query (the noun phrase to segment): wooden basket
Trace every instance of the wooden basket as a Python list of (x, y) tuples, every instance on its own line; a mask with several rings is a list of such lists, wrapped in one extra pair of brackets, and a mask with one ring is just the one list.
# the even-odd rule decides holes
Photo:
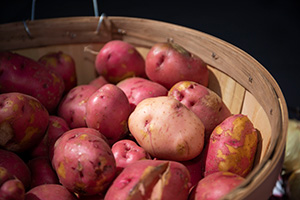
[(266, 199), (270, 196), (281, 169), (283, 161), (287, 130), (288, 116), (286, 103), (283, 95), (276, 82), (264, 67), (249, 55), (240, 49), (224, 41), (205, 33), (177, 25), (146, 19), (122, 17), (107, 17), (101, 18), (101, 25), (97, 17), (71, 17), (11, 23), (0, 25), (0, 51), (10, 50), (35, 59), (48, 52), (61, 50), (73, 56), (76, 62), (78, 77), (78, 84), (87, 83), (97, 76), (94, 69), (94, 63), (95, 55), (85, 49), (97, 51), (107, 42), (114, 39), (120, 39), (133, 44), (145, 56), (152, 45), (158, 42), (164, 42), (171, 40), (181, 45), (194, 54), (199, 56), (208, 64), (211, 73), (209, 87), (221, 96), (223, 100), (233, 113), (242, 113), (247, 115), (261, 134), (260, 149), (258, 153), (254, 168), (242, 185), (226, 196), (225, 199)]

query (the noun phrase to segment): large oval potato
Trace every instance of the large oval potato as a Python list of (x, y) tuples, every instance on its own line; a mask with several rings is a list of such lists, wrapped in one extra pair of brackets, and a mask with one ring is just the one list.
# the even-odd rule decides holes
[(201, 58), (196, 56), (192, 54), (188, 51), (178, 44), (170, 42), (158, 43), (152, 46), (146, 57), (145, 61), (146, 65), (146, 73), (150, 80), (157, 82), (169, 89), (176, 83), (180, 81), (188, 80), (197, 82), (205, 86), (208, 86), (209, 75), (209, 71), (207, 65)]
[(128, 128), (127, 121), (131, 111), (129, 102), (125, 94), (121, 89), (116, 86), (112, 84), (106, 84), (93, 93), (89, 98), (86, 105), (86, 123), (89, 128), (93, 128), (101, 132), (108, 140), (110, 144), (112, 144), (123, 137), (128, 133)]
[(16, 53), (8, 52), (0, 52), (0, 93), (17, 92), (26, 94), (34, 97), (38, 99), (45, 107), (49, 113), (54, 113), (57, 106), (63, 94), (65, 87), (62, 77), (53, 70), (45, 67), (41, 64), (36, 61), (29, 58)]
[(103, 76), (107, 81), (114, 84), (126, 78), (136, 76), (142, 77), (146, 77), (145, 70), (145, 63), (144, 59), (134, 46), (127, 42), (120, 40), (113, 40), (106, 43), (101, 49), (97, 55), (95, 62), (95, 68), (99, 75)]
[(171, 97), (163, 96), (159, 97), (148, 98), (140, 102), (129, 118), (129, 129), (139, 144), (141, 146), (154, 157), (161, 159), (167, 159), (180, 161), (192, 159), (199, 155), (203, 148), (204, 142), (204, 126), (200, 119), (189, 109), (177, 100)]
[(211, 135), (210, 140), (208, 145), (207, 154), (205, 161), (205, 169), (204, 176), (220, 171), (228, 171), (239, 175), (245, 178), (252, 169), (253, 164), (256, 153), (258, 141), (258, 133), (250, 120), (246, 115), (240, 114), (236, 114), (227, 118), (219, 125), (215, 128)]
[(116, 163), (112, 152), (106, 140), (103, 139), (103, 135), (95, 129), (89, 128), (75, 128), (77, 129), (72, 129), (64, 133), (55, 143), (54, 154), (52, 161), (54, 168), (57, 173), (60, 183), (69, 190), (77, 193), (80, 195), (92, 195), (105, 192), (108, 187), (114, 178), (116, 171)]

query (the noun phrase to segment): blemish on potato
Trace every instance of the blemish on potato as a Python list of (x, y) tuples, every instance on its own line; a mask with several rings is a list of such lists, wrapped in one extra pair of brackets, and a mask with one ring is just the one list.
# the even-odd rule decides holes
[(13, 110), (15, 113), (18, 109), (18, 104), (14, 104), (13, 106)]
[(57, 121), (53, 121), (52, 126), (56, 128), (61, 128), (62, 127), (60, 123)]
[(60, 78), (56, 75), (57, 74), (51, 73), (51, 75), (53, 78), (53, 85), (58, 84), (60, 84), (61, 80), (62, 79), (58, 79)]
[(88, 135), (86, 134), (81, 134), (79, 137), (80, 140), (86, 140), (87, 137), (88, 139)]
[(21, 140), (19, 144), (22, 146), (23, 144), (29, 142), (33, 135), (37, 133), (38, 133), (39, 129), (35, 127), (29, 127), (31, 126), (27, 127), (25, 131), (25, 135), (22, 140)]
[(58, 168), (57, 167), (57, 172), (59, 175), (60, 176), (65, 179), (66, 177), (66, 171), (63, 163), (61, 162), (60, 161)]

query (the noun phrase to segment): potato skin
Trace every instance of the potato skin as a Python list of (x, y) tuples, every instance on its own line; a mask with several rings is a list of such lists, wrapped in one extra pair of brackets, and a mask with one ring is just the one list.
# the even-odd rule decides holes
[(240, 114), (236, 114), (227, 118), (219, 125), (215, 128), (210, 137), (205, 164), (205, 176), (220, 171), (228, 171), (239, 175), (245, 178), (252, 169), (253, 164), (257, 148), (258, 138), (258, 134), (252, 123), (246, 115)]
[(89, 85), (92, 85), (98, 88), (100, 88), (104, 85), (109, 83), (103, 76), (99, 76), (89, 82)]
[(26, 94), (32, 96), (36, 98), (45, 106), (49, 113), (54, 113), (60, 101), (64, 91), (65, 86), (62, 77), (54, 71), (46, 68), (36, 61), (24, 56), (20, 55), (16, 53), (8, 52), (0, 52), (0, 92), (3, 93), (14, 92), (18, 92)]
[(232, 115), (230, 111), (219, 96), (214, 92), (208, 88), (198, 83), (191, 81), (181, 81), (177, 83), (169, 90), (168, 95), (174, 97), (186, 106), (196, 114), (200, 118), (203, 123), (205, 127), (205, 141), (208, 142), (211, 133), (215, 127), (228, 117)]
[(127, 139), (123, 139), (118, 141), (112, 145), (111, 149), (114, 155), (116, 161), (116, 165), (119, 171), (120, 170), (121, 170), (128, 166), (130, 164), (138, 160), (149, 159), (151, 159), (150, 155), (141, 147), (137, 145), (134, 141)]
[(56, 51), (58, 52), (49, 52), (38, 59), (38, 62), (42, 64), (47, 68), (51, 69), (61, 76), (64, 82), (65, 88), (64, 93), (68, 92), (77, 85), (77, 77), (76, 70), (75, 61), (72, 56), (68, 54), (61, 51)]
[(191, 200), (216, 200), (220, 199), (237, 187), (244, 181), (244, 178), (236, 174), (229, 172), (216, 172), (205, 177), (198, 182), (198, 183), (191, 191), (188, 199)]
[(15, 178), (8, 180), (1, 185), (0, 186), (0, 199), (3, 200), (24, 200), (25, 196), (25, 189), (23, 184), (19, 179)]
[(126, 78), (135, 76), (142, 77), (146, 77), (145, 70), (145, 60), (132, 44), (119, 40), (113, 40), (108, 42), (102, 47), (97, 56), (95, 62), (95, 68), (99, 75), (103, 76), (108, 82), (115, 84), (122, 80)]
[(116, 86), (112, 84), (106, 84), (99, 89), (90, 96), (87, 102), (86, 107), (86, 119), (87, 127), (96, 129), (104, 135), (108, 140), (111, 145), (118, 140), (124, 137), (128, 132), (128, 128), (127, 124), (128, 118), (131, 112), (130, 105), (128, 100), (125, 94), (121, 89)]
[(68, 189), (81, 195), (94, 195), (105, 191), (115, 176), (116, 170), (116, 166), (114, 157), (108, 144), (103, 138), (103, 136), (97, 130), (90, 128), (75, 128), (77, 129), (72, 129), (64, 133), (55, 143), (54, 155), (52, 160), (52, 164), (59, 178), (60, 183)]
[(66, 121), (68, 125), (71, 129), (74, 128), (87, 127), (86, 120), (86, 105), (89, 98), (98, 88), (96, 86), (90, 85), (78, 85), (70, 90), (63, 98), (59, 105), (58, 110), (58, 116), (62, 118)]
[(185, 49), (181, 46), (177, 44), (173, 43), (169, 43), (158, 43), (154, 44), (148, 53), (145, 60), (146, 66), (146, 73), (150, 80), (157, 82), (169, 89), (175, 84), (180, 81), (186, 81), (184, 80), (194, 81), (206, 86), (208, 85), (209, 73), (206, 63), (200, 58), (192, 54)]
[(168, 90), (163, 86), (157, 83), (144, 78), (138, 77), (131, 77), (133, 78), (128, 78), (118, 83), (117, 86), (123, 90), (127, 97), (131, 106), (132, 110), (133, 111), (138, 103), (143, 100), (147, 98), (161, 96), (167, 96), (168, 92)]
[(105, 196), (105, 200), (145, 199), (170, 199), (187, 200), (188, 194), (190, 187), (190, 176), (188, 171), (185, 166), (179, 163), (174, 161), (160, 160), (139, 160), (127, 166), (114, 181), (108, 190)]
[(77, 200), (77, 199), (74, 194), (73, 194), (64, 187), (62, 185), (56, 184), (43, 184), (45, 185), (40, 185), (29, 190), (25, 195), (25, 200), (33, 200), (37, 199), (44, 200), (56, 200), (60, 199), (67, 200)]
[(1, 149), (0, 150), (0, 167), (5, 168), (8, 174), (13, 176), (20, 180), (23, 184), (25, 188), (26, 189), (28, 189), (30, 187), (31, 179), (31, 173), (28, 167), (24, 161), (18, 155), (13, 152)]
[(130, 131), (140, 146), (144, 148), (153, 157), (160, 159), (164, 159), (180, 161), (189, 160), (200, 154), (204, 145), (204, 126), (200, 119), (189, 109), (173, 97), (162, 96), (160, 97), (148, 98), (140, 102), (130, 116), (128, 121)]
[(33, 147), (41, 141), (45, 134), (48, 124), (49, 114), (45, 107), (35, 98), (31, 96), (25, 94), (14, 92), (1, 94), (0, 95), (0, 147), (12, 151), (16, 152), (20, 152), (28, 150)]
[(68, 125), (64, 119), (60, 117), (54, 115), (50, 115), (49, 118), (48, 128), (47, 129), (43, 139), (41, 140), (39, 144), (34, 147), (30, 152), (30, 156), (31, 158), (43, 156), (52, 158), (53, 156), (53, 149), (55, 141), (59, 138), (62, 134), (70, 129)]
[(52, 167), (51, 163), (48, 157), (46, 157), (40, 156), (42, 157), (37, 157), (32, 159), (28, 161), (27, 165), (31, 172), (31, 184), (30, 188), (36, 187), (36, 186), (44, 184), (59, 184), (58, 178), (57, 175)]

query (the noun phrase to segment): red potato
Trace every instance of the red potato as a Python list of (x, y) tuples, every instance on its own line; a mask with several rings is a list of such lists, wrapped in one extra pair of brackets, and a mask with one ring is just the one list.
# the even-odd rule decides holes
[(65, 87), (63, 80), (61, 76), (50, 69), (45, 68), (39, 63), (27, 57), (20, 55), (16, 53), (6, 52), (0, 52), (0, 93), (17, 92), (27, 94), (36, 98), (45, 106), (49, 113), (54, 113), (61, 99)]
[(208, 86), (209, 73), (208, 68), (205, 62), (200, 58), (192, 54), (181, 46), (177, 44), (169, 42), (171, 43), (158, 43), (152, 46), (146, 57), (145, 62), (146, 73), (150, 80), (157, 82), (169, 89), (175, 84), (180, 81), (193, 81), (201, 84), (205, 86)]
[(103, 76), (99, 76), (88, 83), (90, 84), (88, 85), (92, 85), (98, 88), (100, 88), (104, 85), (109, 83)]
[(207, 151), (207, 155), (205, 159), (205, 169), (204, 176), (220, 171), (228, 171), (239, 175), (245, 178), (252, 169), (253, 164), (256, 153), (258, 141), (258, 134), (252, 123), (246, 115), (240, 114), (236, 114), (227, 118), (219, 125), (215, 128), (211, 135)]
[(182, 163), (188, 170), (191, 176), (191, 186), (193, 186), (197, 184), (203, 177), (203, 173), (204, 163), (202, 158), (202, 154), (204, 150), (203, 150), (200, 155), (197, 156), (197, 157), (190, 160), (184, 161), (179, 162)]
[(27, 165), (31, 172), (31, 184), (30, 188), (33, 188), (39, 185), (46, 184), (59, 184), (58, 178), (56, 173), (52, 167), (51, 163), (48, 157), (38, 157), (31, 159), (27, 164)]
[(62, 185), (56, 184), (43, 184), (45, 185), (40, 185), (29, 190), (25, 195), (25, 200), (60, 200), (58, 199), (65, 200), (77, 200), (76, 196), (69, 191), (64, 187)]
[(105, 191), (114, 178), (116, 171), (116, 165), (114, 157), (110, 147), (104, 139), (100, 132), (94, 129), (88, 128), (79, 128), (75, 129), (72, 129), (64, 133), (55, 143), (54, 155), (52, 160), (52, 164), (58, 175), (60, 183), (69, 190), (77, 193), (80, 195), (93, 195), (105, 192)]
[(95, 62), (95, 68), (99, 75), (103, 76), (109, 82), (114, 84), (126, 78), (135, 76), (142, 77), (146, 77), (145, 70), (145, 61), (141, 54), (138, 52), (134, 46), (126, 42), (119, 40), (114, 40), (108, 42), (102, 47), (97, 56)]
[(147, 98), (161, 96), (167, 96), (168, 92), (168, 90), (163, 86), (157, 83), (144, 78), (138, 77), (131, 77), (133, 78), (128, 78), (118, 83), (117, 86), (123, 90), (127, 97), (131, 106), (132, 110), (133, 111), (138, 103), (143, 100)]
[(191, 81), (180, 81), (173, 86), (169, 91), (168, 95), (174, 97), (186, 106), (196, 114), (200, 118), (203, 123), (205, 127), (205, 141), (209, 142), (209, 138), (211, 133), (215, 127), (228, 117), (232, 115), (230, 111), (219, 96), (214, 92), (208, 88), (198, 83)]
[(7, 169), (5, 167), (1, 167), (0, 165), (0, 186), (5, 182), (8, 180), (13, 178), (13, 175), (9, 173)]
[(30, 187), (31, 177), (31, 173), (28, 167), (24, 161), (16, 154), (10, 151), (0, 149), (0, 167), (4, 168), (6, 169), (8, 173), (17, 178), (22, 182), (25, 188), (26, 189)]
[(35, 98), (31, 96), (20, 93), (11, 92), (13, 93), (8, 93), (0, 94), (0, 147), (12, 151), (16, 152), (20, 152), (28, 150), (40, 142), (44, 136), (46, 130), (48, 125), (49, 116), (48, 112), (44, 106)]
[(201, 153), (204, 145), (204, 126), (200, 119), (190, 110), (176, 99), (171, 97), (163, 96), (159, 97), (148, 98), (140, 102), (130, 116), (128, 124), (131, 133), (137, 141), (139, 145), (147, 151), (153, 158), (181, 161), (189, 160), (194, 158)]
[(66, 93), (72, 89), (73, 87), (77, 86), (77, 78), (75, 62), (71, 55), (65, 53), (61, 51), (57, 51), (59, 52), (50, 52), (42, 56), (38, 59), (38, 62), (49, 68), (53, 70), (62, 77), (65, 86), (64, 93)]
[(96, 129), (104, 135), (108, 140), (111, 145), (118, 140), (124, 137), (128, 132), (127, 120), (131, 112), (130, 105), (127, 98), (125, 94), (121, 89), (116, 86), (112, 84), (106, 84), (99, 89), (91, 95), (87, 102), (86, 107), (86, 121), (87, 127)]
[(14, 178), (14, 179), (7, 180), (7, 181), (3, 183), (0, 187), (0, 199), (3, 200), (24, 200), (25, 198), (25, 189), (23, 183), (18, 179)]
[(96, 87), (92, 85), (79, 85), (70, 90), (64, 97), (60, 103), (58, 109), (58, 116), (62, 118), (67, 122), (68, 126), (72, 129), (72, 128), (87, 127), (86, 120), (86, 105), (89, 98), (96, 90), (97, 92), (97, 87)]
[(177, 162), (172, 161), (150, 160), (139, 160), (127, 166), (114, 181), (108, 190), (105, 196), (105, 200), (145, 199), (168, 199), (187, 200), (188, 194), (190, 187), (190, 182), (189, 184), (190, 177), (189, 173), (185, 166)]
[(237, 187), (244, 181), (244, 178), (236, 174), (229, 172), (218, 172), (211, 174), (200, 180), (196, 186), (191, 191), (188, 199), (191, 200), (218, 200), (220, 199)]
[(112, 148), (111, 149), (115, 158), (117, 167), (120, 171), (126, 167), (130, 164), (138, 160), (149, 159), (151, 159), (150, 155), (141, 147), (137, 145), (134, 141), (126, 139), (122, 139), (124, 140), (120, 140), (113, 144)]

